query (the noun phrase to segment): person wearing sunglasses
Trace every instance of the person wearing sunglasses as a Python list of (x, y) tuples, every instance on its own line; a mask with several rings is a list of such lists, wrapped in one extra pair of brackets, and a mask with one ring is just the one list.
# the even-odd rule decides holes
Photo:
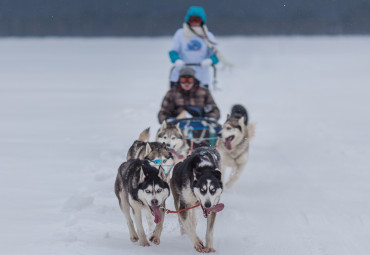
[(220, 112), (209, 90), (199, 85), (199, 80), (195, 78), (195, 71), (189, 67), (183, 67), (179, 73), (179, 79), (174, 85), (166, 94), (162, 102), (161, 108), (158, 114), (159, 123), (162, 123), (164, 120), (169, 121), (176, 118), (179, 119), (197, 117), (207, 117), (216, 120), (220, 119)]
[(210, 66), (216, 64), (220, 61), (216, 55), (217, 51), (215, 47), (215, 38), (213, 34), (208, 31), (206, 24), (206, 15), (204, 9), (198, 6), (191, 6), (187, 11), (182, 28), (178, 29), (173, 37), (171, 49), (169, 52), (170, 61), (175, 65), (170, 75), (170, 86), (172, 87), (178, 81), (180, 69), (186, 65), (190, 65), (196, 72), (196, 77), (200, 82), (200, 84), (208, 88), (208, 84), (210, 83)]

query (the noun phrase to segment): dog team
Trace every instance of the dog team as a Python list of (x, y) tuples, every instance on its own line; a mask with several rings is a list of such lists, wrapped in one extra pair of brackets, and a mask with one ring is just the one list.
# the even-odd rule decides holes
[[(161, 234), (166, 213), (177, 213), (180, 226), (181, 234), (188, 235), (196, 251), (205, 253), (214, 252), (213, 235), (216, 214), (223, 209), (224, 205), (219, 202), (224, 188), (231, 188), (239, 178), (248, 160), (249, 142), (254, 137), (255, 123), (248, 123), (248, 115), (246, 109), (240, 105), (234, 105), (219, 133), (216, 145), (211, 147), (203, 146), (193, 149), (179, 124), (173, 124), (163, 121), (161, 126), (157, 133), (155, 142), (149, 142), (149, 128), (143, 131), (127, 152), (127, 160), (119, 167), (115, 183), (115, 192), (121, 209), (126, 218), (131, 242), (139, 242), (139, 246), (150, 246), (149, 241), (156, 245), (160, 243)], [(203, 216), (207, 218), (206, 238), (205, 245), (196, 233), (197, 211), (191, 208), (198, 207), (202, 208)], [(148, 241), (143, 227), (142, 212), (150, 219), (153, 214), (155, 226), (154, 230)], [(172, 192), (174, 200), (174, 206), (177, 211), (166, 210), (165, 202)], [(224, 175), (227, 168), (231, 168), (231, 175), (226, 179)]]

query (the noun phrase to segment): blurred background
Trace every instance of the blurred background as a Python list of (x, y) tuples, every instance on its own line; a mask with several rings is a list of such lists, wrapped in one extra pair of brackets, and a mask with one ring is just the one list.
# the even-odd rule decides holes
[(187, 8), (192, 5), (204, 6), (208, 20), (208, 27), (217, 35), (316, 35), (329, 34), (333, 35), (350, 34), (370, 34), (370, 0), (216, 0), (204, 0), (200, 1), (188, 0), (157, 0), (153, 1), (147, 0), (0, 0), (0, 36), (4, 37), (11, 36), (158, 36), (172, 35), (181, 25)]

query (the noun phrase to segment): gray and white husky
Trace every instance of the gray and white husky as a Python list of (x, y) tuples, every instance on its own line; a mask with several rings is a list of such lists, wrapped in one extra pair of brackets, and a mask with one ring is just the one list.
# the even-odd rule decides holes
[[(221, 156), (221, 170), (223, 175), (223, 182), (225, 177), (224, 174), (227, 167), (231, 167), (231, 173), (229, 179), (224, 186), (230, 189), (240, 176), (246, 165), (248, 160), (249, 144), (255, 133), (255, 123), (247, 123), (248, 117), (246, 109), (240, 105), (236, 105), (239, 107), (233, 107), (233, 111), (236, 108), (239, 112), (232, 111), (232, 115), (227, 115), (227, 119), (225, 123), (224, 123), (220, 132), (216, 147), (219, 152)], [(245, 113), (240, 115), (240, 112)]]
[(215, 167), (215, 163), (208, 160), (208, 156), (204, 156), (209, 152), (202, 154), (201, 151), (195, 151), (182, 162), (176, 164), (170, 183), (176, 210), (180, 210), (191, 207), (199, 203), (203, 209), (203, 214), (207, 219), (206, 244), (204, 247), (203, 243), (196, 233), (196, 228), (197, 222), (196, 217), (196, 213), (195, 209), (182, 211), (178, 215), (181, 229), (181, 233), (186, 233), (189, 237), (195, 249), (199, 252), (214, 252), (213, 237), (214, 225), (216, 216), (216, 212), (223, 209), (223, 204), (219, 204), (220, 196), (223, 190), (223, 185), (221, 179), (221, 172)]
[(127, 160), (132, 159), (141, 159), (141, 160), (145, 159), (151, 162), (152, 165), (158, 168), (162, 166), (166, 174), (169, 175), (170, 170), (174, 167), (174, 162), (173, 155), (167, 147), (165, 143), (155, 142), (149, 142), (149, 134), (150, 128), (146, 128), (139, 136), (139, 139), (135, 141), (128, 151), (127, 156)]
[(161, 143), (165, 143), (167, 147), (168, 147), (172, 154), (174, 159), (174, 162), (177, 163), (184, 160), (186, 157), (188, 153), (189, 149), (189, 145), (188, 145), (185, 137), (183, 132), (180, 128), (179, 123), (178, 124), (174, 124), (166, 123), (167, 122), (163, 120), (161, 128), (158, 131), (156, 135), (156, 141)]
[[(150, 246), (145, 234), (142, 221), (142, 210), (145, 210), (154, 215), (156, 226), (149, 240), (153, 243), (157, 245), (160, 243), (160, 238), (163, 227), (165, 212), (164, 214), (165, 200), (170, 196), (170, 190), (164, 173), (162, 168), (157, 169), (157, 168), (150, 166), (149, 162), (145, 160), (132, 159), (122, 164), (119, 168), (115, 183), (115, 193), (119, 201), (119, 205), (126, 218), (131, 240), (133, 243), (139, 241), (140, 246)], [(134, 218), (137, 231), (135, 229), (130, 213), (130, 208), (131, 208)]]

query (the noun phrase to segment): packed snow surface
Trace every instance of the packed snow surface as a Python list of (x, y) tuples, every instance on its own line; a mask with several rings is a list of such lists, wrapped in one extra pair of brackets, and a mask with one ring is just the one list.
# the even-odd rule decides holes
[[(120, 210), (113, 189), (118, 166), (124, 161), (129, 147), (143, 129), (150, 126), (152, 140), (159, 125), (156, 117), (163, 97), (167, 89), (170, 64), (168, 54), (171, 37), (155, 38), (60, 39), (54, 38), (29, 39), (13, 38), (0, 40), (0, 239), (0, 253), (10, 255), (136, 254), (196, 254), (188, 237), (181, 236), (176, 214), (166, 215), (160, 246), (143, 247), (130, 241), (124, 216)], [(240, 179), (231, 190), (225, 190), (220, 201), (225, 204), (225, 209), (217, 215), (214, 238), (217, 254), (300, 255), (316, 254), (321, 255), (370, 255), (370, 85), (370, 37), (218, 37), (219, 48), (234, 67), (218, 70), (218, 83), (222, 90), (212, 92), (222, 114), (220, 123), (224, 122), (232, 104), (241, 103), (249, 110), (250, 120), (257, 123), (256, 136), (250, 146), (250, 159)], [(204, 241), (206, 222), (199, 211), (198, 234)], [(166, 207), (174, 209), (172, 197)]]

